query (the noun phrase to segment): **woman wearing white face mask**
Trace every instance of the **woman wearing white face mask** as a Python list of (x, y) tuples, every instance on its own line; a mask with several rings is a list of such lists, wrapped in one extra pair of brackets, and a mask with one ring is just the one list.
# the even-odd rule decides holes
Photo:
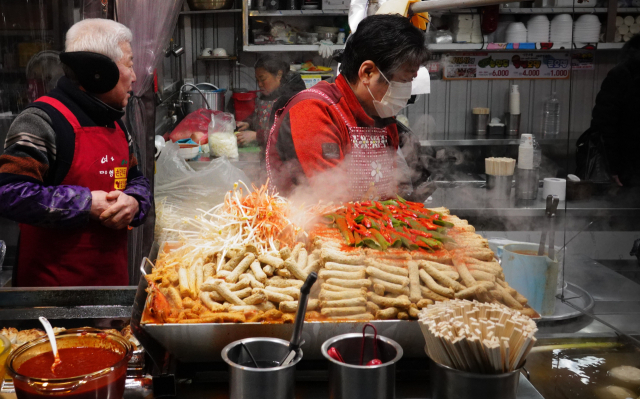
[(361, 21), (356, 32), (350, 37), (340, 58), (340, 74), (333, 83), (322, 82), (292, 98), (285, 108), (279, 111), (270, 133), (267, 145), (267, 169), (271, 184), (282, 194), (288, 195), (298, 186), (308, 186), (321, 179), (322, 189), (343, 194), (341, 199), (356, 200), (375, 198), (387, 198), (395, 195), (396, 185), (394, 180), (395, 154), (398, 147), (398, 133), (394, 118), (407, 103), (411, 95), (411, 83), (420, 67), (426, 63), (428, 56), (424, 34), (405, 18), (398, 15), (374, 15)]

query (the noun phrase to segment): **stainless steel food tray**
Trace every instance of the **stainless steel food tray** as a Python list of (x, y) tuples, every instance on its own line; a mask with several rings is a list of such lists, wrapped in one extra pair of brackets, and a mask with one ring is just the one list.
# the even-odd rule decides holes
[[(249, 337), (273, 337), (289, 340), (292, 334), (293, 324), (242, 323), (236, 324), (209, 323), (187, 324), (140, 324), (146, 296), (147, 283), (143, 276), (140, 282), (134, 304), (131, 322), (134, 333), (153, 357), (156, 352), (154, 343), (147, 343), (143, 334), (146, 333), (163, 348), (182, 362), (211, 362), (222, 361), (220, 354), (224, 346), (236, 340)], [(362, 332), (365, 322), (305, 322), (302, 334), (305, 343), (302, 347), (305, 359), (321, 359), (320, 347), (325, 340), (340, 334)], [(380, 334), (395, 341), (403, 347), (405, 357), (426, 357), (424, 350), (425, 342), (417, 321), (384, 320), (371, 322)], [(156, 260), (161, 247), (155, 243), (148, 259)], [(144, 259), (141, 267), (145, 273), (151, 273), (151, 264)]]
[[(595, 302), (592, 296), (585, 290), (579, 286), (567, 281), (564, 292), (565, 301), (569, 301), (580, 308), (585, 312), (589, 311), (594, 307)], [(544, 322), (552, 322), (576, 318), (584, 314), (583, 313), (568, 305), (560, 298), (556, 297), (556, 301), (554, 314), (549, 316), (542, 316), (539, 321)]]
[[(168, 351), (181, 361), (186, 362), (205, 362), (222, 361), (220, 354), (222, 350), (227, 344), (240, 339), (251, 337), (273, 337), (289, 340), (291, 337), (293, 324), (272, 324), (252, 323), (226, 324), (204, 323), (202, 324), (150, 324), (142, 325), (145, 331), (161, 344)], [(302, 347), (305, 359), (323, 359), (320, 350), (322, 343), (328, 339), (337, 335), (357, 332), (361, 333), (365, 322), (305, 322), (302, 334), (305, 343)], [(372, 321), (379, 334), (395, 341), (403, 347), (404, 357), (426, 357), (424, 350), (425, 342), (417, 321), (411, 321), (390, 320), (388, 321)]]

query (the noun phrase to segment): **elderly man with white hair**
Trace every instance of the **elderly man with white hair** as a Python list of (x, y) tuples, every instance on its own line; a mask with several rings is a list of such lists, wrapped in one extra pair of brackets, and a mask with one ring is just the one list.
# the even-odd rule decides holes
[(127, 253), (127, 226), (141, 226), (150, 209), (152, 198), (149, 182), (139, 170), (134, 140), (121, 120), (136, 77), (133, 70), (132, 35), (130, 30), (118, 22), (102, 19), (87, 19), (72, 26), (66, 34), (65, 52), (60, 55), (65, 73), (54, 90), (36, 100), (16, 118), (7, 135), (4, 154), (0, 158), (0, 216), (19, 222), (21, 231), (17, 265), (14, 269), (14, 286), (113, 286), (129, 284)]

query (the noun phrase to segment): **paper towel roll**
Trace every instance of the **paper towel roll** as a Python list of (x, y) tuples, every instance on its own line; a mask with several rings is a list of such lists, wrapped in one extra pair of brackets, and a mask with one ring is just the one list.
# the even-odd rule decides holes
[(543, 199), (546, 199), (548, 195), (552, 195), (558, 197), (560, 201), (564, 201), (566, 198), (566, 180), (559, 178), (544, 178), (543, 183)]

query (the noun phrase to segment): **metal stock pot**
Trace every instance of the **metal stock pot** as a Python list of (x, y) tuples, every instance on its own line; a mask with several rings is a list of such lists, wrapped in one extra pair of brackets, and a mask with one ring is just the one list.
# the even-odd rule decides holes
[[(215, 85), (208, 83), (199, 83), (195, 85), (187, 84), (182, 86), (180, 94), (180, 102), (183, 108), (184, 114), (187, 115), (201, 108), (204, 108), (217, 111), (224, 111), (226, 89), (220, 89)], [(191, 86), (191, 90), (185, 91), (187, 86)]]

